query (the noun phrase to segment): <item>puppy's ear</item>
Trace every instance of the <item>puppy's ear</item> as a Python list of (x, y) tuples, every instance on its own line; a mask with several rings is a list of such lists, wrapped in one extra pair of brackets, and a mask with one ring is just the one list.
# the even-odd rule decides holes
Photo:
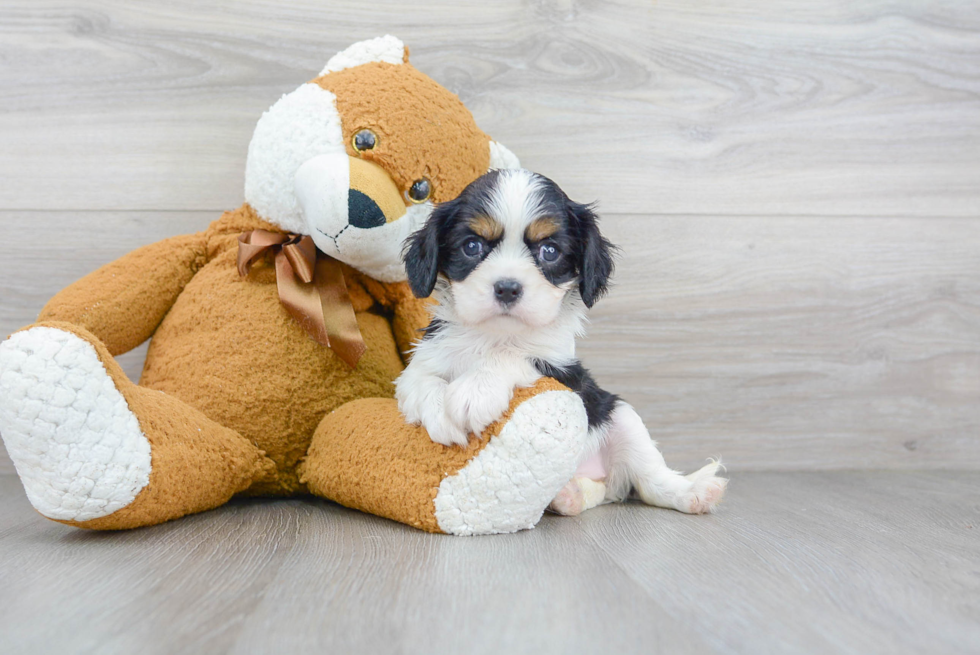
[(405, 266), (409, 284), (415, 296), (421, 298), (431, 295), (437, 279), (439, 268), (439, 244), (443, 229), (455, 213), (457, 204), (455, 200), (437, 205), (423, 226), (415, 232), (406, 240), (402, 255)]
[(579, 268), (579, 287), (582, 300), (590, 309), (607, 290), (609, 279), (613, 272), (615, 247), (599, 233), (598, 219), (593, 206), (568, 201), (569, 216), (576, 229), (581, 246)]

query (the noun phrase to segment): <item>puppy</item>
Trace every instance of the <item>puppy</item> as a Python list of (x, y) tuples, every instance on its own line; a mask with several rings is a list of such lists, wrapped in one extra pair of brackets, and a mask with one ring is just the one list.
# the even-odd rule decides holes
[(550, 509), (570, 516), (601, 503), (623, 500), (633, 491), (646, 503), (690, 513), (710, 512), (722, 498), (728, 481), (716, 476), (721, 463), (713, 462), (686, 477), (668, 468), (637, 413), (629, 404), (599, 387), (575, 356), (575, 338), (584, 334), (585, 313), (604, 293), (613, 268), (613, 247), (600, 233), (592, 207), (571, 201), (553, 181), (527, 170), (493, 170), (469, 185), (457, 199), (437, 206), (423, 227), (407, 240), (404, 256), (409, 283), (419, 298), (435, 293), (438, 304), (407, 368), (396, 382), (396, 399), (407, 421), (424, 426), (433, 442), (466, 445), (469, 433), (479, 434), (507, 410), (514, 388), (532, 386), (540, 376), (553, 377), (580, 395), (587, 411), (589, 434), (587, 453), (575, 476), (553, 501)]

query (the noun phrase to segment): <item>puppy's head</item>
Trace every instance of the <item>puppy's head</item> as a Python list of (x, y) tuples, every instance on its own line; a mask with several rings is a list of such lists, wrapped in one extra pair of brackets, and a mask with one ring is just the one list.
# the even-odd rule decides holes
[(489, 322), (500, 327), (544, 327), (556, 320), (566, 299), (577, 295), (590, 308), (605, 291), (613, 268), (612, 245), (601, 236), (592, 207), (571, 201), (555, 183), (543, 176), (521, 169), (492, 171), (468, 185), (457, 199), (438, 205), (424, 226), (408, 239), (404, 253), (406, 269), (413, 292), (421, 298), (430, 295), (440, 279), (445, 282), (441, 302), (452, 304), (460, 321), (469, 326)]

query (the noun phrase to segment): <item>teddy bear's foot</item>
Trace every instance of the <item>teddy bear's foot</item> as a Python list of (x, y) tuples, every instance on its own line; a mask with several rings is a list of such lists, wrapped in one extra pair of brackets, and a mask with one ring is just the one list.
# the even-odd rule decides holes
[(129, 505), (148, 483), (151, 469), (151, 447), (135, 416), (113, 382), (92, 345), (72, 333), (48, 327), (36, 327), (16, 333), (0, 345), (0, 433), (23, 483), (30, 502), (41, 515), (57, 520), (86, 521), (107, 516)]
[(443, 480), (435, 499), (435, 516), (443, 532), (460, 535), (506, 533), (534, 527), (545, 510), (574, 473), (586, 441), (587, 419), (580, 398), (571, 391), (556, 390), (539, 394), (516, 406), (499, 432), (463, 469)]
[(80, 327), (52, 321), (17, 332), (0, 345), (0, 432), (32, 505), (45, 517), (80, 527), (96, 529), (121, 529), (150, 525), (218, 506), (255, 482), (275, 474), (275, 464), (241, 435), (212, 421), (197, 410), (164, 393), (132, 384), (98, 338)]
[(586, 442), (588, 426), (585, 410), (579, 396), (551, 379), (541, 379), (533, 388), (516, 390), (507, 414), (463, 447), (448, 447), (432, 442), (423, 428), (407, 424), (394, 399), (364, 399), (347, 403), (328, 415), (318, 427), (303, 469), (303, 479), (312, 493), (432, 532), (467, 535), (513, 532), (534, 527), (551, 501), (574, 474)]

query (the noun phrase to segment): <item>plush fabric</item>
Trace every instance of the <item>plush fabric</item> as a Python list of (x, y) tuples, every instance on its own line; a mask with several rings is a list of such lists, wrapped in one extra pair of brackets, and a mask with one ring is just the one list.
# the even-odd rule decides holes
[[(391, 176), (400, 188), (408, 188), (416, 180), (427, 177), (432, 183), (432, 197), (437, 203), (454, 199), (465, 186), (488, 170), (490, 161), (488, 138), (476, 125), (470, 113), (454, 94), (436, 84), (429, 78), (409, 65), (375, 62), (318, 77), (314, 82), (335, 95), (338, 110), (343, 117), (343, 142), (350, 155), (356, 154), (351, 143), (353, 135), (362, 128), (370, 128), (377, 134), (378, 142), (374, 149), (363, 152), (363, 157), (395, 173)], [(416, 92), (420, 86), (432, 87), (434, 92), (422, 95)], [(366, 86), (378, 91), (368, 94), (359, 92)], [(418, 121), (417, 116), (432, 116), (431, 121)]]
[[(394, 399), (371, 398), (346, 404), (323, 421), (314, 436), (301, 478), (312, 492), (354, 508), (391, 518), (431, 532), (466, 533), (511, 531), (532, 526), (554, 496), (572, 475), (584, 444), (586, 420), (583, 407), (576, 396), (551, 378), (542, 378), (533, 388), (516, 390), (507, 414), (463, 448), (447, 448), (431, 441), (422, 427), (405, 426)], [(364, 424), (364, 416), (372, 417), (370, 424)], [(524, 477), (519, 486), (511, 481)], [(502, 438), (502, 430), (514, 433)]]
[[(0, 431), (34, 508), (49, 518), (83, 528), (120, 529), (147, 526), (220, 506), (237, 494), (282, 496), (309, 492), (430, 531), (471, 535), (532, 528), (553, 496), (572, 475), (586, 435), (585, 413), (577, 396), (550, 379), (516, 393), (509, 413), (463, 449), (434, 445), (421, 428), (405, 424), (393, 400), (394, 384), (429, 318), (429, 301), (412, 296), (399, 255), (406, 229), (390, 230), (385, 226), (419, 219), (426, 206), (413, 204), (405, 194), (415, 179), (428, 178), (436, 200), (448, 200), (491, 166), (517, 166), (516, 156), (479, 130), (460, 99), (409, 65), (405, 48), (394, 36), (357, 44), (330, 60), (325, 73), (283, 98), (260, 119), (248, 155), (245, 205), (226, 213), (201, 233), (176, 237), (138, 249), (88, 275), (57, 294), (43, 309), (37, 322), (0, 344)], [(324, 238), (295, 195), (294, 180), (304, 163), (338, 162), (339, 170), (306, 169), (328, 175), (332, 182), (347, 179), (336, 198), (314, 198), (316, 211), (347, 211), (348, 187), (384, 209), (385, 225), (331, 237), (366, 351), (353, 368), (312, 338), (281, 304), (272, 259), (258, 259), (244, 277), (237, 267), (239, 235), (256, 229)], [(129, 381), (113, 358), (151, 339), (140, 383)], [(366, 126), (379, 135), (376, 150), (359, 153), (350, 146), (352, 135)], [(365, 271), (384, 270), (383, 282)]]

